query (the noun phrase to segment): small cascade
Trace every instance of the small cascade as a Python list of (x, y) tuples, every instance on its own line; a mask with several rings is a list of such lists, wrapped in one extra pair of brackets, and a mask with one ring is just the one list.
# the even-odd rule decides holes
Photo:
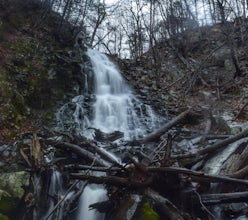
[[(56, 170), (52, 170), (51, 178), (50, 179), (50, 183), (48, 191), (48, 195), (52, 197), (54, 196), (59, 197), (62, 195), (63, 191), (63, 183), (61, 175), (61, 173)], [(49, 208), (46, 214), (45, 215), (45, 219), (52, 220), (53, 215), (51, 214), (53, 210), (55, 205), (56, 205), (56, 201), (53, 199), (48, 199), (49, 204)], [(61, 213), (60, 213), (58, 217), (61, 217)]]
[(104, 214), (98, 213), (97, 212), (97, 211), (93, 209), (89, 209), (89, 206), (94, 203), (104, 201), (106, 198), (106, 190), (102, 187), (97, 186), (99, 185), (90, 184), (85, 187), (83, 194), (83, 196), (81, 196), (79, 204), (79, 210), (77, 218), (79, 220), (81, 220), (83, 215), (83, 219), (92, 220), (104, 220)]
[[(65, 189), (63, 185), (63, 181), (61, 173), (57, 170), (56, 169), (52, 169), (51, 177), (50, 179), (50, 183), (48, 191), (48, 195), (51, 197), (47, 199), (48, 204), (49, 202), (49, 207), (46, 213), (43, 218), (43, 219), (48, 220), (53, 220), (55, 217), (56, 215), (56, 219), (63, 219), (63, 212), (65, 207), (64, 207), (68, 200), (70, 200), (71, 196), (75, 193), (72, 191), (66, 194)], [(54, 207), (61, 201), (59, 200), (63, 200), (58, 207)]]

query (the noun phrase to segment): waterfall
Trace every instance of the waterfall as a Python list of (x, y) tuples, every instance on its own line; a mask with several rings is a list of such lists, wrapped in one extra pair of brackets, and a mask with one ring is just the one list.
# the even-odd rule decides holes
[[(116, 131), (123, 132), (125, 140), (129, 140), (138, 139), (142, 137), (147, 133), (155, 129), (161, 119), (154, 113), (150, 106), (144, 104), (134, 96), (133, 92), (124, 80), (115, 64), (109, 60), (107, 56), (95, 50), (88, 49), (86, 54), (90, 58), (92, 71), (94, 82), (86, 82), (92, 77), (83, 76), (86, 79), (84, 91), (87, 89), (87, 94), (81, 94), (73, 98), (72, 101), (64, 105), (58, 112), (57, 117), (60, 128), (70, 129), (74, 129), (77, 133), (92, 139), (94, 136), (94, 131), (90, 128), (100, 129), (102, 132), (109, 133)], [(91, 95), (88, 89), (88, 83), (94, 83), (94, 88)], [(92, 106), (90, 108), (86, 102), (91, 102)]]
[[(95, 130), (98, 129), (105, 133), (111, 133), (118, 130), (124, 134), (123, 140), (133, 140), (142, 138), (147, 133), (152, 131), (161, 123), (161, 119), (154, 113), (150, 106), (144, 104), (136, 98), (131, 89), (126, 83), (115, 64), (109, 60), (107, 56), (89, 48), (86, 54), (90, 59), (90, 67), (87, 68), (88, 72), (82, 71), (82, 76), (85, 80), (85, 84), (83, 89), (84, 93), (76, 96), (68, 103), (61, 107), (57, 114), (58, 126), (61, 129), (72, 131), (87, 138), (93, 139), (95, 135)], [(106, 197), (106, 191), (102, 188), (93, 184), (91, 184), (86, 186), (80, 200), (77, 218), (79, 220), (83, 219), (94, 220), (105, 218), (102, 214), (96, 214), (94, 210), (89, 211), (89, 205), (99, 201)], [(89, 89), (93, 84), (93, 89)], [(89, 80), (93, 78), (93, 81)]]

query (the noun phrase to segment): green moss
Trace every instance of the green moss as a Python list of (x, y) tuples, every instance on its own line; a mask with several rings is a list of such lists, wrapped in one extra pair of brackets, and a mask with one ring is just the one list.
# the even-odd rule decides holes
[(143, 211), (141, 218), (139, 219), (141, 220), (159, 220), (159, 215), (153, 210), (149, 204), (150, 203), (145, 203), (143, 206), (142, 212)]
[[(9, 65), (0, 66), (0, 125), (11, 128), (10, 124), (16, 124), (20, 127), (23, 124), (22, 120), (25, 120), (39, 111), (39, 118), (42, 117), (51, 121), (54, 117), (54, 114), (50, 114), (48, 111), (52, 109), (58, 102), (64, 98), (64, 94), (67, 94), (72, 91), (73, 84), (69, 83), (75, 80), (75, 74), (80, 74), (80, 67), (76, 61), (78, 57), (79, 64), (81, 60), (79, 56), (73, 60), (69, 57), (68, 52), (74, 49), (66, 45), (56, 42), (53, 37), (46, 34), (46, 38), (37, 38), (36, 36), (43, 35), (42, 31), (35, 32), (35, 36), (29, 35), (22, 36), (20, 35), (16, 36), (19, 40), (12, 41), (4, 40), (4, 46), (8, 54), (6, 61)], [(0, 29), (5, 31), (6, 36), (13, 35), (13, 32), (6, 32), (1, 25), (2, 20), (10, 26), (20, 25), (20, 29), (24, 23), (25, 24), (24, 29), (30, 28), (26, 19), (27, 15), (21, 13), (21, 5), (19, 5), (14, 13), (17, 16), (14, 19), (12, 13), (9, 18), (0, 19)], [(3, 42), (0, 43), (3, 47)]]
[(0, 106), (1, 104), (0, 113), (0, 124), (3, 126), (10, 127), (6, 125), (16, 121), (16, 119), (20, 113), (19, 114), (20, 111), (16, 109), (15, 103), (20, 109), (22, 109), (23, 111), (24, 105), (23, 100), (21, 96), (15, 94), (15, 90), (12, 86), (11, 84), (6, 78), (4, 74), (2, 69), (0, 69)]
[(143, 199), (139, 204), (133, 217), (132, 220), (159, 220), (160, 218), (158, 214), (159, 213), (156, 213), (148, 202)]

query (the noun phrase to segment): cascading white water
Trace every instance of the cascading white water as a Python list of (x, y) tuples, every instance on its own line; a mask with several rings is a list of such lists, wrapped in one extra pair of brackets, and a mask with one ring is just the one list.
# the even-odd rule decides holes
[[(82, 94), (77, 96), (72, 99), (72, 102), (68, 103), (61, 108), (57, 114), (58, 124), (60, 128), (73, 130), (80, 134), (89, 138), (94, 138), (94, 129), (98, 129), (105, 133), (111, 133), (115, 131), (123, 132), (125, 140), (132, 140), (139, 139), (147, 133), (153, 131), (158, 124), (161, 123), (161, 119), (154, 113), (151, 107), (142, 103), (133, 95), (132, 90), (128, 87), (115, 64), (109, 60), (107, 56), (94, 50), (88, 49), (87, 54), (90, 59), (92, 70), (89, 74), (93, 73), (94, 85), (93, 94), (90, 94), (89, 87), (89, 82), (85, 80), (92, 78), (91, 76), (84, 76), (85, 82), (85, 86), (84, 90), (86, 94)], [(78, 215), (77, 219), (79, 220), (83, 219), (92, 220), (101, 219), (103, 215), (101, 215), (89, 210), (89, 206), (90, 204), (101, 200), (105, 191), (101, 188), (90, 185), (85, 188), (80, 200)], [(87, 105), (86, 104), (89, 99), (91, 100), (91, 106)]]
[(120, 131), (124, 133), (124, 137), (129, 140), (143, 136), (146, 132), (148, 123), (150, 128), (154, 128), (153, 117), (154, 113), (151, 111), (149, 106), (143, 104), (138, 100), (135, 97), (130, 89), (126, 84), (123, 79), (120, 73), (114, 64), (109, 60), (107, 56), (96, 51), (92, 50), (88, 50), (87, 54), (91, 59), (95, 80), (95, 89), (96, 101), (94, 105), (94, 117), (92, 123), (93, 127), (97, 128), (107, 133), (115, 131)]
[[(65, 209), (65, 205), (70, 199), (73, 196), (74, 192), (72, 191), (66, 193), (63, 185), (63, 179), (61, 174), (58, 170), (54, 169), (51, 169), (50, 184), (48, 190), (48, 197), (46, 201), (49, 205), (48, 207), (49, 207), (42, 216), (38, 216), (38, 219), (47, 220), (60, 219), (58, 220), (63, 219), (63, 212)], [(60, 204), (57, 206), (58, 202)]]
[(97, 185), (92, 184), (86, 186), (83, 193), (83, 196), (81, 196), (80, 201), (78, 216), (78, 220), (86, 219), (89, 220), (103, 220), (104, 218), (104, 214), (97, 213), (97, 211), (93, 209), (91, 210), (89, 210), (89, 206), (94, 203), (104, 201), (102, 200), (106, 199), (106, 190), (102, 187), (97, 186)]
[[(109, 60), (107, 56), (95, 50), (88, 49), (87, 54), (90, 58), (94, 77), (94, 89), (93, 94), (95, 98), (92, 108), (93, 113), (91, 114), (85, 110), (85, 99), (84, 95), (80, 95), (73, 98), (71, 103), (63, 106), (60, 110), (57, 115), (60, 127), (65, 127), (64, 123), (66, 114), (68, 115), (68, 105), (74, 104), (74, 111), (70, 117), (74, 121), (73, 125), (77, 132), (89, 138), (93, 138), (94, 134), (92, 130), (89, 132), (88, 128), (93, 128), (100, 129), (102, 132), (109, 133), (116, 131), (120, 131), (124, 133), (124, 139), (126, 140), (139, 139), (147, 133), (153, 130), (160, 120), (154, 113), (151, 108), (151, 107), (142, 103), (133, 95), (132, 90), (128, 87), (115, 64)], [(86, 82), (87, 91), (88, 93), (88, 85)], [(91, 77), (85, 77), (86, 79)]]

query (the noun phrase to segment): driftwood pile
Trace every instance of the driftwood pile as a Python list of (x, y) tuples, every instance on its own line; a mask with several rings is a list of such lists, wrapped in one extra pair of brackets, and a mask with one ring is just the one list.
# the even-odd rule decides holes
[[(104, 184), (108, 192), (108, 200), (94, 204), (89, 207), (106, 214), (105, 219), (127, 219), (127, 213), (130, 206), (130, 198), (134, 195), (140, 195), (142, 201), (148, 202), (151, 209), (162, 219), (215, 219), (215, 214), (212, 209), (214, 205), (221, 204), (240, 203), (248, 200), (248, 166), (245, 161), (248, 157), (248, 152), (246, 148), (248, 145), (248, 129), (244, 130), (236, 135), (228, 136), (224, 135), (216, 136), (216, 139), (225, 137), (194, 152), (181, 153), (177, 154), (173, 153), (173, 143), (175, 136), (168, 134), (166, 138), (161, 141), (160, 137), (168, 132), (173, 127), (180, 124), (188, 115), (193, 114), (189, 109), (171, 120), (158, 130), (142, 139), (135, 142), (124, 148), (129, 150), (119, 152), (122, 162), (117, 161), (105, 148), (99, 146), (99, 142), (94, 141), (79, 137), (69, 137), (59, 140), (55, 138), (40, 137), (40, 143), (37, 142), (36, 135), (30, 151), (30, 158), (28, 152), (22, 151), (22, 155), (30, 167), (40, 167), (48, 166), (41, 162), (41, 149), (45, 149), (51, 146), (56, 148), (66, 158), (63, 162), (57, 162), (57, 166), (67, 175), (69, 182), (67, 193), (73, 189), (75, 190), (76, 185), (83, 180), (85, 184), (75, 193), (64, 212), (64, 216), (69, 215), (70, 211), (76, 206), (78, 198), (83, 192), (85, 185), (91, 183), (100, 184)], [(208, 174), (202, 171), (205, 162), (230, 144), (239, 140), (245, 140), (241, 144), (240, 148), (233, 152), (233, 158), (224, 166), (229, 167), (232, 163), (232, 169), (228, 169), (216, 174)], [(133, 219), (141, 219), (141, 212), (139, 204), (133, 212)], [(53, 215), (63, 200), (62, 198), (47, 217)], [(109, 147), (113, 145), (112, 140), (116, 139), (111, 136), (111, 141), (105, 140)], [(74, 161), (69, 159), (73, 153)], [(213, 189), (212, 184), (215, 183), (215, 192)], [(131, 148), (130, 145), (136, 145)]]

